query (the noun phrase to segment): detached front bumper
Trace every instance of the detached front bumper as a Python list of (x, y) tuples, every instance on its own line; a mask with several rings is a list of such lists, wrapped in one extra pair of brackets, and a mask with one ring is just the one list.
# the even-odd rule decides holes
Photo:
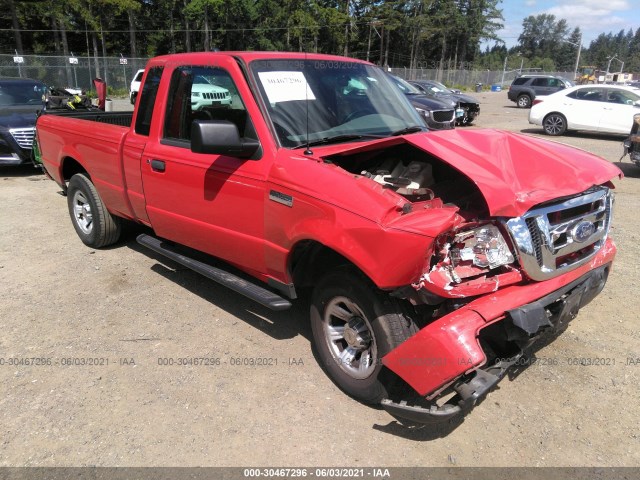
[[(616, 250), (612, 241), (609, 239), (593, 260), (579, 269), (549, 280), (522, 286), (511, 286), (480, 298), (430, 324), (384, 357), (382, 363), (408, 383), (421, 397), (419, 402), (383, 400), (382, 405), (392, 416), (418, 423), (437, 423), (466, 413), (501, 380), (522, 357), (532, 352), (541, 339), (551, 338), (563, 331), (579, 310), (599, 294), (605, 285)], [(437, 401), (445, 395), (450, 396), (444, 404)]]

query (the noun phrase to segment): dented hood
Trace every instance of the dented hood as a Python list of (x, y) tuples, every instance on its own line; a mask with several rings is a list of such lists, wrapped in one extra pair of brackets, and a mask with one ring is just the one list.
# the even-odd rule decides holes
[(406, 142), (431, 154), (463, 173), (476, 184), (484, 196), (491, 215), (513, 217), (522, 215), (533, 206), (551, 200), (580, 193), (595, 185), (603, 184), (616, 177), (622, 177), (622, 173), (616, 166), (597, 156), (573, 147), (527, 135), (492, 129), (455, 129), (451, 130), (415, 134), (402, 137), (393, 137), (344, 151), (339, 153), (352, 153), (386, 147)]

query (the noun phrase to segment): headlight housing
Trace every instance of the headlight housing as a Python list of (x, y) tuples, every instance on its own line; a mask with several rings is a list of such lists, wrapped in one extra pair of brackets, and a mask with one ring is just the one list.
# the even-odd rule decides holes
[(427, 110), (419, 108), (416, 107), (416, 109), (420, 115), (421, 115), (426, 118), (429, 118), (430, 116), (430, 112)]
[(485, 268), (494, 269), (501, 266), (510, 264), (514, 262), (514, 257), (510, 250), (509, 246), (498, 228), (490, 223), (470, 230), (460, 232), (456, 234), (452, 243), (450, 254), (454, 266), (465, 261), (471, 261), (476, 266), (480, 268)]

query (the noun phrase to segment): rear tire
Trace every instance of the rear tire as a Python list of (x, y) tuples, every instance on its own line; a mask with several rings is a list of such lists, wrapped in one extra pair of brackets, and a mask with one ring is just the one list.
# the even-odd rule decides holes
[(551, 113), (546, 116), (543, 121), (543, 128), (546, 134), (553, 136), (557, 136), (562, 135), (567, 131), (567, 120), (562, 114), (558, 113)]
[(375, 404), (407, 387), (403, 381), (381, 364), (381, 359), (388, 353), (418, 331), (413, 321), (403, 314), (398, 303), (380, 291), (365, 277), (353, 268), (343, 267), (325, 275), (314, 288), (310, 313), (314, 344), (323, 368), (338, 387), (354, 398), (365, 403)]
[(532, 101), (530, 96), (529, 98), (529, 95), (524, 94), (517, 97), (517, 106), (520, 108), (530, 108)]
[(67, 191), (68, 208), (72, 223), (82, 242), (91, 247), (98, 248), (110, 245), (118, 241), (121, 231), (121, 218), (109, 214), (94, 185), (86, 174), (74, 174), (70, 180)]

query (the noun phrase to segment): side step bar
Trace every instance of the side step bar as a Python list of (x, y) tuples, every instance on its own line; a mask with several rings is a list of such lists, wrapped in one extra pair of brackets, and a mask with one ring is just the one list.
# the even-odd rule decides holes
[(260, 286), (243, 279), (229, 272), (220, 269), (199, 261), (177, 252), (170, 244), (152, 236), (144, 234), (140, 234), (137, 238), (138, 243), (186, 267), (243, 295), (272, 310), (280, 311), (288, 309), (292, 306), (291, 302), (275, 293)]

